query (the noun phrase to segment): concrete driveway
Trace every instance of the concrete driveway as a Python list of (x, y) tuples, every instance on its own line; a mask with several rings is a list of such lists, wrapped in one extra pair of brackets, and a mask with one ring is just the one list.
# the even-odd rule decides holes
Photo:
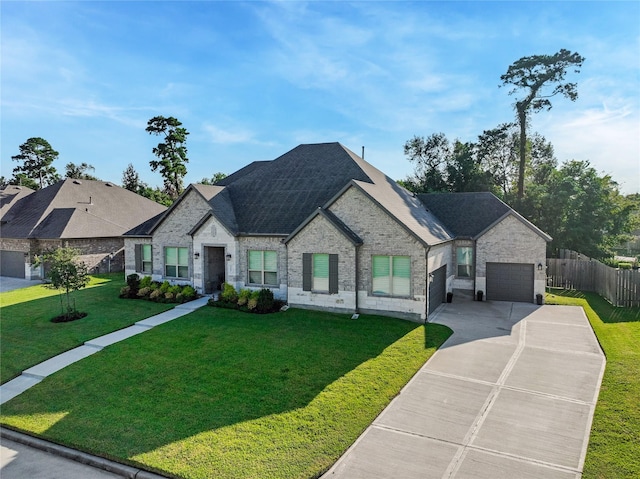
[(323, 477), (328, 478), (404, 478), (508, 479), (515, 478), (576, 479), (581, 477), (593, 414), (605, 365), (605, 359), (582, 308), (569, 306), (538, 306), (522, 303), (458, 301), (444, 306), (431, 320), (449, 326), (454, 333), (355, 443)]
[(10, 291), (36, 285), (38, 284), (42, 284), (42, 281), (36, 280), (30, 280), (18, 278), (9, 277), (5, 276), (0, 276), (0, 292)]

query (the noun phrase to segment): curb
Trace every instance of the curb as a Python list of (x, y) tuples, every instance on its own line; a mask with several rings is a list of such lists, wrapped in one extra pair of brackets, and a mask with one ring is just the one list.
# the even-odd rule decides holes
[(116, 474), (129, 479), (167, 479), (167, 477), (111, 460), (80, 451), (12, 430), (0, 426), (0, 438), (5, 438), (21, 444), (71, 460), (109, 472)]

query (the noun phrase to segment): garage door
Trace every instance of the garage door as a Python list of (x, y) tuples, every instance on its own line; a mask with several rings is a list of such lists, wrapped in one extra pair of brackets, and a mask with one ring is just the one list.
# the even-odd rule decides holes
[(428, 313), (433, 312), (439, 305), (445, 301), (446, 289), (446, 265), (432, 272), (432, 280), (429, 286), (429, 300)]
[(488, 300), (501, 301), (528, 302), (533, 302), (534, 280), (534, 264), (502, 263), (487, 263), (486, 274), (486, 295)]
[(25, 261), (23, 252), (1, 250), (0, 253), (0, 276), (4, 276), (21, 278), (25, 278)]

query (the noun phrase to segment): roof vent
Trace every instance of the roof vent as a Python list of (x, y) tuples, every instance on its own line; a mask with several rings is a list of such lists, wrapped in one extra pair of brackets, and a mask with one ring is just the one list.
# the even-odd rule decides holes
[(108, 187), (113, 187), (113, 184), (109, 182), (108, 182), (104, 184)]
[(83, 183), (80, 180), (76, 179), (75, 178), (73, 182), (74, 184), (78, 184), (79, 185)]

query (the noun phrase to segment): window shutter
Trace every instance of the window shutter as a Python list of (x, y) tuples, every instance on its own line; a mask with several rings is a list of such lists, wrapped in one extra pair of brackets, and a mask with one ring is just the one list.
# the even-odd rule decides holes
[(334, 294), (338, 293), (338, 254), (329, 254), (329, 293)]
[(303, 291), (311, 291), (312, 287), (312, 253), (303, 253)]
[(140, 273), (143, 269), (142, 264), (142, 244), (136, 244), (134, 245), (135, 267), (135, 271)]

